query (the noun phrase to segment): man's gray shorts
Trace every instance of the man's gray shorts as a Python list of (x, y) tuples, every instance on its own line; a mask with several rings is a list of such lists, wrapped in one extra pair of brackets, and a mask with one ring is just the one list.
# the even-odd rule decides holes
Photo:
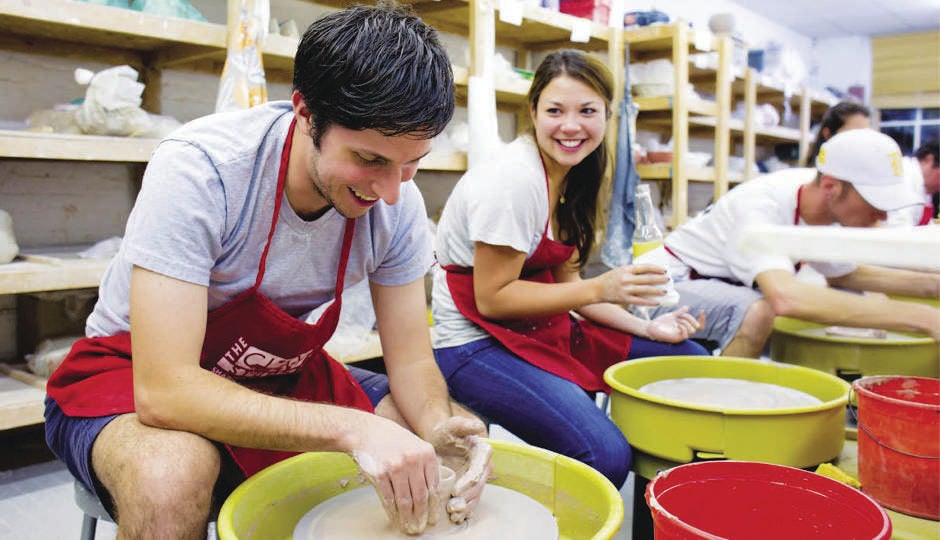
[[(752, 304), (764, 296), (758, 291), (743, 285), (733, 285), (717, 278), (677, 280), (674, 287), (679, 294), (679, 306), (689, 305), (691, 314), (697, 317), (700, 311), (704, 311), (706, 318), (706, 325), (691, 337), (693, 338), (717, 342), (722, 350), (733, 338), (742, 324), (744, 316)], [(674, 311), (677, 307), (658, 307), (649, 311), (653, 317)]]

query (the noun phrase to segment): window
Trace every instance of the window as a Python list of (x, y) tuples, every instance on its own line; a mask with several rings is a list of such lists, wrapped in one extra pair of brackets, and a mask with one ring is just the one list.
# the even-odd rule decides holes
[(879, 112), (881, 117), (880, 128), (881, 132), (891, 136), (899, 145), (904, 155), (912, 155), (916, 149), (929, 140), (940, 138), (940, 108), (914, 108), (910, 109), (883, 109)]

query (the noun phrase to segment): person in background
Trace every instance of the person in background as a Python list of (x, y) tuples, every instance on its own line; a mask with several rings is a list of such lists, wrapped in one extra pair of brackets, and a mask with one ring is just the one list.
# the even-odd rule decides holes
[[(464, 488), (451, 502), (451, 519), (461, 521), (475, 506), (491, 467), (489, 446), (475, 437), (485, 435), (485, 425), (476, 417), (459, 415), (432, 355), (422, 280), (433, 259), (423, 199), (411, 180), (433, 137), (444, 129), (454, 110), (451, 65), (434, 31), (402, 7), (382, 4), (338, 11), (313, 23), (302, 37), (295, 57), (292, 99), (194, 120), (161, 142), (150, 161), (120, 249), (101, 282), (99, 299), (87, 323), (86, 334), (49, 380), (45, 415), (47, 443), (77, 479), (97, 495), (117, 521), (119, 538), (204, 538), (214, 491), (219, 498), (247, 476), (296, 452), (341, 451), (351, 455), (376, 489), (390, 517), (404, 531), (417, 534), (435, 519), (438, 455), (457, 470)], [(369, 279), (388, 377), (338, 364), (321, 349), (336, 327), (344, 287)], [(306, 314), (332, 300), (315, 324), (305, 323)]]
[(807, 167), (813, 167), (817, 156), (823, 143), (840, 131), (845, 130), (871, 127), (871, 113), (869, 107), (854, 101), (842, 101), (826, 109), (817, 130), (816, 137), (813, 142), (802, 166)]
[(904, 173), (910, 187), (921, 196), (920, 204), (890, 213), (887, 221), (888, 225), (897, 226), (926, 225), (938, 216), (938, 206), (940, 206), (940, 143), (936, 138), (923, 144), (914, 152), (914, 156), (904, 158)]
[(645, 321), (623, 309), (627, 304), (654, 305), (667, 279), (662, 268), (650, 265), (623, 266), (589, 280), (579, 275), (593, 247), (601, 183), (608, 160), (604, 135), (611, 112), (612, 76), (601, 61), (581, 51), (565, 50), (550, 53), (538, 66), (527, 98), (533, 130), (500, 149), (493, 158), (469, 170), (454, 188), (440, 219), (434, 246), (440, 267), (435, 269), (432, 296), (435, 354), (454, 398), (490, 421), (497, 423), (527, 442), (581, 460), (606, 475), (616, 486), (622, 485), (629, 471), (632, 453), (622, 433), (595, 403), (593, 392), (607, 389), (601, 375), (608, 366), (626, 359), (655, 355), (707, 355), (703, 347), (686, 339), (704, 322), (688, 314), (688, 307)]
[(937, 219), (940, 215), (940, 140), (936, 139), (932, 139), (924, 144), (915, 151), (915, 157), (921, 165), (923, 174), (925, 196), (929, 198), (933, 211), (932, 218)]
[[(903, 208), (888, 213), (886, 224), (892, 226), (926, 225), (937, 215), (937, 195), (940, 190), (940, 178), (938, 174), (940, 163), (937, 159), (937, 140), (924, 143), (916, 152), (913, 158), (903, 158), (904, 175), (908, 183), (915, 192), (924, 192), (923, 204)], [(808, 168), (813, 165), (823, 143), (837, 133), (852, 129), (869, 129), (871, 125), (869, 108), (857, 102), (843, 101), (827, 109), (820, 123), (816, 137), (804, 164)]]
[(902, 170), (900, 149), (890, 137), (869, 129), (855, 129), (836, 134), (823, 144), (813, 169), (787, 169), (758, 177), (733, 189), (703, 213), (678, 227), (665, 238), (664, 246), (641, 257), (638, 262), (666, 265), (683, 302), (706, 312), (707, 324), (694, 336), (718, 342), (724, 356), (758, 357), (764, 349), (776, 316), (787, 316), (824, 324), (929, 333), (934, 339), (940, 338), (940, 310), (922, 304), (894, 301), (883, 295), (858, 295), (831, 287), (930, 298), (940, 297), (940, 275), (875, 266), (813, 262), (809, 264), (826, 278), (829, 287), (798, 281), (793, 260), (781, 255), (744, 253), (738, 248), (738, 235), (751, 224), (870, 227), (886, 219), (887, 212), (919, 203), (919, 197), (907, 187)]

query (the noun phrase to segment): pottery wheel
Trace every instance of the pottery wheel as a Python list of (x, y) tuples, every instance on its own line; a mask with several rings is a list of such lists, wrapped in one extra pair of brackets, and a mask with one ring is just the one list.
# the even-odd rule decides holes
[[(848, 330), (840, 327), (828, 327), (826, 328), (815, 328), (803, 329), (798, 332), (799, 335), (805, 335), (825, 337), (835, 337), (845, 339), (849, 339), (861, 343), (871, 342), (875, 343), (887, 340), (896, 341), (914, 341), (916, 338), (895, 332), (888, 331), (876, 334), (871, 333), (867, 335), (863, 332), (874, 332), (877, 330), (871, 329), (860, 329), (852, 328), (855, 332), (851, 335)], [(841, 329), (837, 331), (833, 330), (837, 328)]]
[(437, 525), (416, 536), (408, 536), (391, 525), (374, 489), (370, 486), (347, 491), (319, 504), (301, 518), (294, 530), (293, 540), (392, 540), (409, 539), (488, 540), (499, 538), (510, 538), (514, 540), (542, 540), (557, 539), (559, 532), (555, 518), (549, 510), (536, 501), (521, 493), (489, 483), (485, 488), (479, 504), (469, 519), (464, 524), (454, 525), (443, 515)]
[(702, 378), (662, 379), (642, 386), (638, 391), (651, 395), (688, 404), (752, 410), (790, 408), (818, 405), (822, 402), (814, 396), (798, 390), (774, 384), (731, 378)]

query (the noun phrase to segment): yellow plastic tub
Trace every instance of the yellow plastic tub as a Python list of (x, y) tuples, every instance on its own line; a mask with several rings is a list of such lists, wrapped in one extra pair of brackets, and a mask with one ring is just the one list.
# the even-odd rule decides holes
[[(810, 467), (837, 457), (843, 447), (845, 414), (850, 385), (836, 377), (813, 369), (750, 359), (725, 357), (673, 356), (644, 358), (616, 364), (605, 371), (605, 380), (612, 388), (610, 405), (612, 418), (638, 453), (634, 469), (646, 478), (652, 478), (657, 470), (702, 459), (726, 459), (764, 462), (801, 468)], [(696, 405), (669, 400), (639, 392), (638, 388), (655, 381), (688, 377), (734, 378), (778, 385), (802, 391), (821, 399), (821, 404), (805, 407), (765, 410), (738, 410)]]
[[(291, 540), (296, 523), (314, 506), (343, 492), (363, 486), (356, 465), (350, 457), (341, 453), (320, 452), (302, 454), (269, 467), (248, 479), (232, 493), (222, 506), (217, 523), (220, 540)], [(557, 520), (561, 540), (610, 539), (618, 531), (623, 519), (623, 501), (615, 487), (600, 473), (578, 461), (539, 448), (501, 441), (490, 440), (494, 450), (494, 477), (490, 483), (518, 491), (538, 501), (553, 512)]]
[(807, 330), (824, 328), (828, 325), (784, 317), (776, 317), (773, 330), (770, 356), (775, 361), (818, 369), (834, 375), (851, 376), (896, 375), (918, 376), (935, 378), (940, 377), (940, 344), (924, 334), (902, 333), (912, 339), (891, 339), (877, 340), (803, 333)]

